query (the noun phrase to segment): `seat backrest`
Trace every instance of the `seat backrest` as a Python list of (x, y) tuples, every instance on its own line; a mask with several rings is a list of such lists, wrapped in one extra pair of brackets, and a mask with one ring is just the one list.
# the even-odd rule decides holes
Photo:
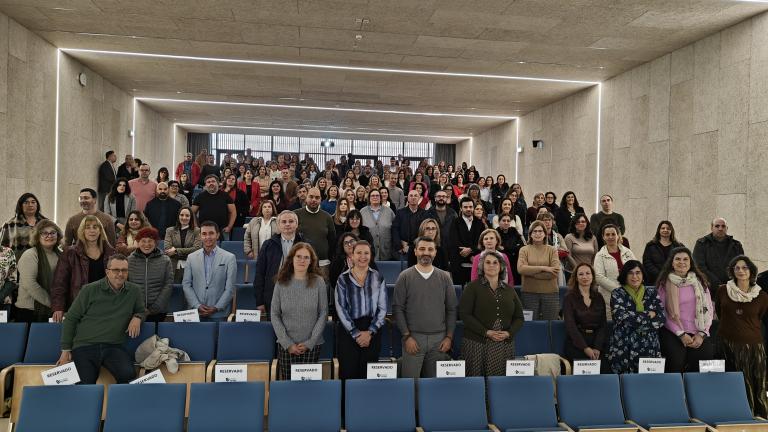
[(746, 396), (745, 386), (742, 372), (727, 372), (723, 373), (684, 373), (684, 380), (685, 392), (689, 411), (691, 416), (711, 425), (729, 421), (735, 422), (752, 420), (753, 418)]
[(47, 364), (56, 363), (60, 356), (61, 352), (61, 323), (31, 323), (24, 359), (24, 363), (30, 363)]
[(487, 378), (490, 417), (490, 421), (502, 430), (511, 429), (542, 428), (557, 428), (558, 423), (555, 407), (554, 383), (550, 376), (531, 376), (511, 377), (493, 376)]
[(27, 323), (5, 323), (0, 326), (0, 347), (3, 347), (0, 351), (0, 369), (22, 361), (24, 357), (25, 348), (27, 337)]
[(335, 323), (331, 321), (327, 321), (323, 333), (323, 337), (324, 341), (321, 347), (321, 350), (319, 358), (321, 360), (329, 360), (333, 358), (335, 354)]
[(387, 314), (392, 314), (393, 312), (392, 305), (393, 307), (394, 289), (394, 283), (388, 283), (386, 284), (387, 294)]
[(182, 432), (184, 428), (184, 415), (186, 399), (186, 384), (114, 384), (109, 386), (106, 419), (104, 426), (104, 432), (130, 432), (144, 430), (152, 430), (172, 432)]
[(90, 432), (98, 432), (101, 425), (101, 415), (103, 403), (104, 385), (72, 385), (68, 386), (24, 386), (19, 418), (15, 430), (22, 432), (75, 431)]
[(220, 322), (218, 329), (218, 344), (216, 357), (218, 361), (260, 361), (269, 362), (275, 355), (276, 338), (271, 322)]
[[(386, 320), (380, 329), (381, 347), (380, 351), (379, 358), (388, 358), (393, 357), (393, 349), (392, 328), (393, 324)], [(394, 341), (394, 343), (400, 343), (399, 339), (398, 341)]]
[(560, 416), (561, 420), (574, 429), (590, 425), (606, 425), (623, 424), (625, 420), (621, 402), (618, 375), (610, 374), (603, 375), (585, 375), (557, 376), (557, 397)]
[(240, 241), (240, 242), (244, 241), (245, 228), (243, 227), (233, 227), (231, 236), (231, 240), (234, 241)]
[(346, 430), (350, 432), (376, 432), (380, 431), (397, 432), (410, 432), (416, 429), (415, 408), (415, 384), (413, 379), (407, 378), (389, 380), (378, 380), (350, 379), (345, 382), (345, 408)]
[(464, 326), (463, 321), (457, 321), (454, 330), (451, 354), (452, 358), (457, 359), (461, 358), (461, 350), (464, 330)]
[(376, 264), (380, 272), (384, 278), (386, 283), (393, 284), (396, 282), (399, 275), (402, 271), (402, 266), (400, 261), (376, 261)]
[(211, 322), (187, 323), (161, 322), (158, 325), (158, 336), (162, 338), (169, 338), (169, 343), (170, 347), (180, 349), (187, 353), (192, 361), (203, 361), (207, 362), (213, 359), (215, 351), (215, 343), (217, 323)]
[(450, 430), (487, 430), (488, 426), (485, 399), (485, 385), (483, 377), (469, 377), (465, 378), (427, 378), (418, 380), (418, 408), (419, 424), (426, 432)]
[(678, 423), (687, 423), (690, 418), (686, 404), (682, 376), (678, 373), (666, 373), (664, 374), (625, 374), (621, 376), (621, 388), (623, 405), (627, 419), (635, 421), (646, 429), (649, 424)]
[(287, 432), (300, 431), (327, 432), (338, 432), (341, 427), (341, 380), (327, 380), (325, 381), (275, 381), (270, 384), (268, 425), (269, 432)]
[(550, 320), (549, 325), (551, 345), (551, 351), (560, 355), (564, 356), (566, 336), (565, 322), (561, 320)]
[(183, 289), (181, 284), (172, 284), (172, 290), (168, 305), (168, 313), (178, 312), (186, 309), (186, 301), (183, 293)]
[(260, 382), (208, 383), (191, 383), (189, 409), (188, 432), (205, 432), (212, 431), (223, 432), (250, 431), (259, 432), (263, 431), (263, 411), (254, 407), (264, 407), (265, 383)]
[(252, 310), (256, 309), (256, 303), (255, 292), (252, 284), (246, 283), (241, 284), (236, 284), (236, 299), (237, 309), (241, 309)]
[(140, 329), (140, 334), (135, 338), (127, 337), (124, 345), (126, 350), (131, 357), (134, 358), (135, 363), (135, 354), (137, 349), (141, 343), (151, 336), (155, 335), (155, 322), (143, 322)]
[(526, 321), (518, 333), (514, 336), (515, 352), (515, 356), (523, 356), (532, 354), (551, 353), (552, 351), (550, 347), (547, 321)]
[(242, 241), (222, 241), (220, 245), (222, 249), (223, 249), (235, 255), (236, 260), (245, 260), (246, 258), (243, 245), (244, 242)]

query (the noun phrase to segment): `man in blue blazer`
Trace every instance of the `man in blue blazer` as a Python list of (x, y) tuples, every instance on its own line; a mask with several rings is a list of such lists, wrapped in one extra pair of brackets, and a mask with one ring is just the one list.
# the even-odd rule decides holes
[(219, 228), (214, 222), (206, 221), (200, 225), (203, 248), (188, 255), (182, 285), (188, 307), (198, 310), (201, 321), (222, 321), (226, 320), (231, 311), (231, 305), (237, 273), (237, 264), (235, 255), (218, 247), (217, 242), (219, 238)]

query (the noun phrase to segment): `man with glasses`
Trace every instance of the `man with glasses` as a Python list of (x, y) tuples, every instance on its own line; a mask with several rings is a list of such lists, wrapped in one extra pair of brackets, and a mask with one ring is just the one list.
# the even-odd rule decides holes
[(96, 201), (97, 197), (96, 191), (90, 188), (82, 188), (79, 194), (79, 204), (82, 211), (70, 217), (65, 226), (65, 246), (73, 245), (77, 240), (77, 231), (80, 224), (85, 216), (90, 215), (96, 216), (104, 227), (107, 237), (111, 245), (116, 245), (115, 221), (107, 214), (98, 210)]
[(719, 217), (711, 221), (711, 233), (697, 240), (693, 252), (693, 258), (699, 269), (705, 272), (711, 289), (716, 289), (719, 285), (724, 284), (728, 281), (727, 268), (729, 262), (735, 257), (744, 254), (743, 245), (731, 236), (727, 234), (728, 229), (726, 219)]
[(156, 182), (150, 179), (151, 170), (149, 164), (142, 163), (139, 168), (139, 178), (133, 179), (129, 181), (129, 185), (136, 200), (137, 209), (143, 212), (145, 210), (147, 203), (154, 198), (157, 186)]
[(61, 343), (61, 354), (57, 366), (74, 361), (81, 384), (96, 384), (102, 365), (110, 372), (118, 383), (127, 383), (135, 378), (133, 354), (127, 352), (124, 346), (126, 334), (133, 339), (139, 336), (142, 321), (145, 319), (146, 312), (140, 286), (127, 282), (128, 270), (128, 261), (124, 255), (116, 254), (108, 259), (106, 277), (82, 287), (62, 322)]
[(258, 254), (255, 266), (254, 289), (256, 300), (257, 309), (267, 313), (270, 311), (276, 276), (282, 263), (283, 259), (287, 255), (294, 243), (305, 242), (304, 236), (297, 232), (298, 226), (298, 218), (296, 214), (288, 209), (278, 214), (277, 221), (279, 233), (274, 235), (263, 244)]

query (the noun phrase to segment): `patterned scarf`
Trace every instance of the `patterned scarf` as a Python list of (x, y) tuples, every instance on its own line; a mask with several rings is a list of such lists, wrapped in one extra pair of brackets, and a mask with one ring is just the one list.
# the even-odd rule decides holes
[(709, 295), (701, 284), (697, 276), (693, 272), (689, 272), (685, 277), (676, 276), (673, 272), (668, 275), (666, 287), (666, 301), (667, 317), (678, 323), (682, 327), (680, 318), (679, 299), (679, 287), (683, 285), (693, 285), (696, 300), (695, 321), (697, 329), (706, 333), (711, 322), (707, 315), (711, 316), (711, 311), (708, 310), (704, 295)]
[(742, 291), (736, 284), (733, 280), (729, 280), (726, 284), (727, 292), (728, 296), (732, 301), (742, 303), (746, 303), (750, 302), (754, 299), (760, 294), (761, 290), (760, 286), (756, 284), (751, 286), (747, 292)]

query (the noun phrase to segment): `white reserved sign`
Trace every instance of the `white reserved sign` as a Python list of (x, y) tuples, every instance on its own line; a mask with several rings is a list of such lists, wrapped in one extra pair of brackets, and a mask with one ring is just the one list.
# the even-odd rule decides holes
[(80, 378), (76, 368), (74, 362), (70, 362), (41, 372), (44, 385), (72, 385), (80, 382)]
[(150, 373), (140, 377), (134, 380), (129, 382), (129, 384), (165, 384), (166, 382), (163, 375), (159, 369), (157, 369)]
[(712, 360), (700, 360), (699, 363), (700, 373), (716, 372), (725, 372), (725, 360), (720, 360), (714, 359)]
[(437, 369), (437, 378), (460, 377), (465, 377), (465, 360), (452, 360), (450, 361), (436, 361)]
[(533, 321), (533, 311), (531, 310), (523, 310), (524, 320), (525, 321)]
[(367, 363), (367, 379), (397, 379), (397, 363)]
[(174, 322), (200, 322), (200, 318), (199, 313), (197, 309), (191, 309), (187, 310), (179, 311), (173, 313)]
[(247, 365), (243, 364), (217, 364), (215, 367), (215, 382), (243, 382), (247, 381)]
[(261, 318), (261, 310), (237, 310), (235, 320), (237, 322), (260, 322)]
[(521, 360), (507, 360), (506, 365), (506, 376), (533, 376), (535, 371), (535, 360), (528, 360), (525, 359)]
[(639, 366), (638, 373), (664, 373), (665, 365), (665, 358), (639, 358)]
[(291, 364), (291, 381), (307, 381), (322, 380), (322, 364)]
[(8, 321), (8, 311), (6, 310), (1, 310), (0, 313), (0, 323), (7, 323)]
[(601, 360), (575, 360), (573, 368), (573, 375), (600, 375)]

